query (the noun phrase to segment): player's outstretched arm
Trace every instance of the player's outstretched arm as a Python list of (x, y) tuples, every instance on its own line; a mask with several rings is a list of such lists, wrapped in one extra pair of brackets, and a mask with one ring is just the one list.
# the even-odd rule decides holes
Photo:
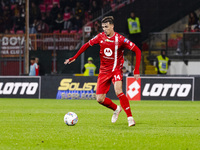
[(134, 77), (137, 81), (140, 77), (140, 73), (139, 70), (141, 59), (141, 50), (135, 45), (132, 51), (134, 51), (136, 55), (136, 61), (135, 68), (133, 72), (134, 76)]
[(75, 61), (79, 55), (80, 55), (90, 46), (88, 42), (84, 44), (76, 54), (76, 55), (71, 58), (65, 60), (64, 64), (69, 64)]
[(66, 66), (66, 64), (70, 64), (75, 61), (75, 59), (71, 60), (70, 59), (66, 59), (64, 63)]

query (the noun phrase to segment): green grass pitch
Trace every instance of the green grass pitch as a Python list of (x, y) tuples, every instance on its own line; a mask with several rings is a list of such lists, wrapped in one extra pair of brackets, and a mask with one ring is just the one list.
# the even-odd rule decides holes
[[(94, 100), (62, 100), (40, 99), (0, 99), (0, 150), (82, 150), (97, 150), (101, 149), (116, 150), (200, 150), (200, 102), (182, 101), (132, 101), (130, 102), (136, 124), (134, 127), (128, 127), (127, 119), (124, 112), (121, 113), (117, 122), (113, 125), (111, 122), (112, 111), (100, 105)], [(79, 118), (78, 123), (74, 126), (66, 126), (63, 120), (65, 114), (70, 111), (75, 112)], [(115, 103), (119, 104), (118, 99)]]

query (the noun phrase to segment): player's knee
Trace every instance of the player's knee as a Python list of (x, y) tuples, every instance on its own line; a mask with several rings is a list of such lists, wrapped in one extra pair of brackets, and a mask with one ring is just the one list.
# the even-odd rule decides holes
[(98, 95), (97, 94), (96, 99), (98, 103), (102, 103), (104, 101), (105, 97), (102, 95)]
[(120, 89), (116, 89), (115, 91), (116, 95), (118, 95), (122, 93), (122, 90)]

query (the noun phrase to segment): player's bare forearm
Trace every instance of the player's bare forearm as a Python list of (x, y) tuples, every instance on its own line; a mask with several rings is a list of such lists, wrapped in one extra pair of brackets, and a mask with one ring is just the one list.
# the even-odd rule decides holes
[(78, 57), (80, 55), (90, 46), (88, 42), (84, 44), (76, 54), (76, 55), (71, 58), (65, 60), (64, 64), (67, 65), (65, 64), (69, 64), (75, 61)]
[(140, 77), (140, 74), (134, 74), (134, 77), (137, 81)]
[(71, 59), (66, 59), (64, 63), (66, 66), (66, 64), (70, 64), (75, 61), (75, 59), (69, 60)]

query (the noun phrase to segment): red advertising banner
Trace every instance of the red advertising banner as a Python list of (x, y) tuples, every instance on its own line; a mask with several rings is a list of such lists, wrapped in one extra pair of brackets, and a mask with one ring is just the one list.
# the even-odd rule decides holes
[(137, 80), (134, 79), (134, 77), (127, 77), (126, 80), (126, 94), (129, 100), (131, 100), (140, 101), (141, 99), (141, 78), (140, 78)]

